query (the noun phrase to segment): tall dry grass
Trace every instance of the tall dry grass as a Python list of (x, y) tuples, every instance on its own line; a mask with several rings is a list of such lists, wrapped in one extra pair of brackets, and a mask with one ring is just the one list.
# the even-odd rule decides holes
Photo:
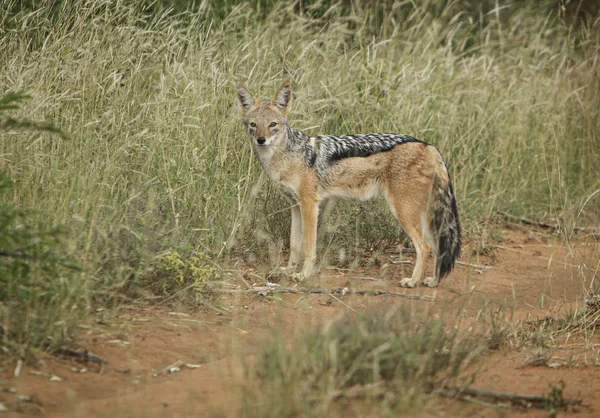
[[(279, 258), (290, 228), (286, 204), (268, 184), (243, 132), (234, 102), (233, 80), (244, 79), (260, 96), (270, 95), (283, 79), (293, 79), (294, 99), (291, 123), (309, 133), (394, 132), (411, 134), (438, 146), (451, 169), (462, 222), (475, 240), (498, 211), (540, 219), (555, 218), (567, 226), (598, 220), (600, 179), (600, 118), (599, 21), (574, 27), (532, 2), (486, 2), (486, 9), (467, 2), (386, 3), (387, 11), (317, 2), (299, 12), (298, 6), (272, 2), (258, 12), (248, 4), (230, 4), (227, 9), (201, 8), (195, 13), (177, 12), (127, 1), (76, 0), (17, 10), (17, 2), (3, 4), (0, 43), (0, 92), (22, 90), (33, 96), (20, 113), (23, 117), (52, 120), (70, 135), (65, 139), (38, 132), (11, 131), (2, 133), (0, 168), (16, 183), (10, 201), (19, 207), (36, 208), (33, 216), (46, 225), (64, 224), (69, 228), (71, 244), (90, 279), (94, 294), (113, 298), (152, 280), (172, 280), (158, 273), (152, 262), (160, 254), (199, 253), (212, 264), (208, 271), (232, 265), (232, 254), (249, 262)], [(395, 244), (403, 239), (381, 201), (362, 204), (338, 203), (324, 225), (323, 253), (335, 255), (340, 247), (351, 252)]]

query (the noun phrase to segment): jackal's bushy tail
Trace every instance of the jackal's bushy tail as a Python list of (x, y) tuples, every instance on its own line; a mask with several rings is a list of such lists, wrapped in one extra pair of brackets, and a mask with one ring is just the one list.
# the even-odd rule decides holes
[(451, 182), (444, 167), (442, 166), (444, 172), (436, 175), (433, 187), (433, 194), (431, 226), (437, 245), (436, 253), (437, 255), (435, 276), (438, 280), (449, 274), (453, 268), (456, 260), (459, 257), (461, 248), (461, 231), (456, 202)]

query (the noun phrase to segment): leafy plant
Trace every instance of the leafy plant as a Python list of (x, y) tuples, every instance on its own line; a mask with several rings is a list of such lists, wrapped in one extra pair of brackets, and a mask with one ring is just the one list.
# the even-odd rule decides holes
[[(86, 312), (86, 295), (81, 268), (73, 261), (66, 239), (66, 231), (61, 227), (45, 227), (38, 224), (31, 212), (8, 203), (8, 197), (15, 187), (6, 174), (0, 172), (0, 334), (2, 338), (3, 353), (11, 355), (27, 356), (33, 349), (54, 344), (61, 344), (70, 338), (70, 330)], [(24, 119), (17, 119), (0, 113), (0, 136), (3, 130), (25, 128), (60, 133), (52, 124)], [(28, 96), (19, 93), (9, 93), (0, 98), (0, 112), (18, 108), (17, 103)]]
[(189, 289), (194, 293), (201, 295), (205, 285), (211, 280), (214, 280), (216, 273), (214, 265), (204, 253), (197, 253), (186, 256), (176, 251), (167, 251), (156, 258), (153, 264), (153, 286), (157, 292), (167, 295), (172, 294), (183, 289)]

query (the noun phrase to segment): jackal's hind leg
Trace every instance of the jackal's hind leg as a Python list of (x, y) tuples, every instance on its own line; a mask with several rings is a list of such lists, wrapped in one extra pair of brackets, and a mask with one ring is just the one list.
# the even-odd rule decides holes
[(417, 286), (421, 280), (424, 272), (424, 268), (429, 254), (430, 248), (427, 235), (429, 231), (423, 230), (428, 227), (422, 221), (426, 206), (426, 202), (420, 202), (418, 198), (414, 200), (422, 205), (407, 203), (401, 196), (406, 195), (406, 191), (402, 190), (392, 190), (385, 194), (390, 209), (405, 231), (411, 240), (416, 251), (416, 261), (411, 278), (405, 278), (400, 281), (400, 286), (412, 288)]
[[(419, 231), (413, 230), (409, 232), (405, 227), (405, 229), (412, 241), (416, 251), (416, 261), (411, 278), (405, 278), (401, 280), (400, 285), (403, 287), (413, 288), (418, 285), (423, 275), (425, 264), (427, 260), (430, 249), (429, 245), (425, 241)], [(424, 282), (424, 283), (430, 278), (426, 278)]]
[[(436, 274), (437, 270), (437, 245), (436, 240), (429, 224), (421, 223), (422, 227), (424, 230), (424, 237), (427, 242), (432, 250), (432, 257), (434, 261), (433, 277), (427, 277), (423, 280), (422, 285), (433, 288), (437, 287), (439, 283), (439, 278)], [(426, 258), (429, 254), (429, 248), (425, 256)]]

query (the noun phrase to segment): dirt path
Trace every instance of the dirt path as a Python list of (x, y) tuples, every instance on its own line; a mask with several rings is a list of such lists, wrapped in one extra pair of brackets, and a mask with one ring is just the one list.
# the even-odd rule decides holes
[[(583, 298), (594, 276), (599, 279), (600, 248), (597, 240), (580, 238), (570, 249), (534, 230), (510, 230), (505, 232), (494, 260), (484, 257), (476, 260), (463, 256), (462, 262), (492, 267), (485, 269), (459, 264), (454, 274), (437, 289), (404, 290), (396, 287), (397, 279), (410, 275), (411, 265), (388, 263), (388, 268), (370, 267), (353, 272), (326, 268), (314, 283), (315, 287), (386, 290), (404, 293), (435, 296), (436, 301), (415, 301), (383, 296), (283, 294), (268, 298), (243, 294), (223, 295), (212, 308), (203, 307), (193, 311), (175, 307), (134, 306), (120, 310), (116, 316), (99, 312), (97, 322), (82, 330), (78, 344), (110, 362), (100, 371), (97, 365), (83, 365), (68, 359), (46, 357), (35, 367), (25, 366), (19, 378), (12, 377), (13, 369), (8, 370), (0, 383), (0, 388), (15, 388), (16, 394), (0, 392), (0, 401), (14, 406), (18, 395), (33, 396), (34, 403), (22, 403), (22, 413), (6, 412), (0, 416), (93, 417), (135, 416), (144, 417), (199, 416), (223, 416), (219, 411), (229, 411), (236, 402), (230, 390), (241, 370), (241, 361), (251, 357), (261, 342), (268, 341), (274, 330), (290, 338), (299, 329), (351, 311), (359, 311), (378, 305), (410, 304), (417, 309), (433, 309), (435, 314), (459, 316), (467, 326), (484, 309), (500, 309), (518, 319), (556, 317), (583, 306)], [(578, 412), (561, 412), (560, 416), (598, 416), (600, 412), (600, 336), (592, 334), (573, 333), (566, 338), (551, 342), (550, 359), (544, 366), (523, 366), (532, 357), (532, 350), (506, 348), (491, 353), (479, 362), (474, 387), (531, 394), (547, 394), (551, 385), (565, 381), (564, 397), (583, 399), (585, 405)], [(498, 409), (441, 399), (431, 416), (498, 416)], [(154, 373), (179, 360), (200, 367), (192, 368), (182, 366), (180, 371), (154, 377)], [(511, 409), (504, 411), (509, 415), (548, 417), (548, 411), (520, 411)], [(50, 381), (48, 376), (34, 375), (32, 371), (59, 376), (62, 381)], [(462, 253), (470, 253), (468, 245)]]

